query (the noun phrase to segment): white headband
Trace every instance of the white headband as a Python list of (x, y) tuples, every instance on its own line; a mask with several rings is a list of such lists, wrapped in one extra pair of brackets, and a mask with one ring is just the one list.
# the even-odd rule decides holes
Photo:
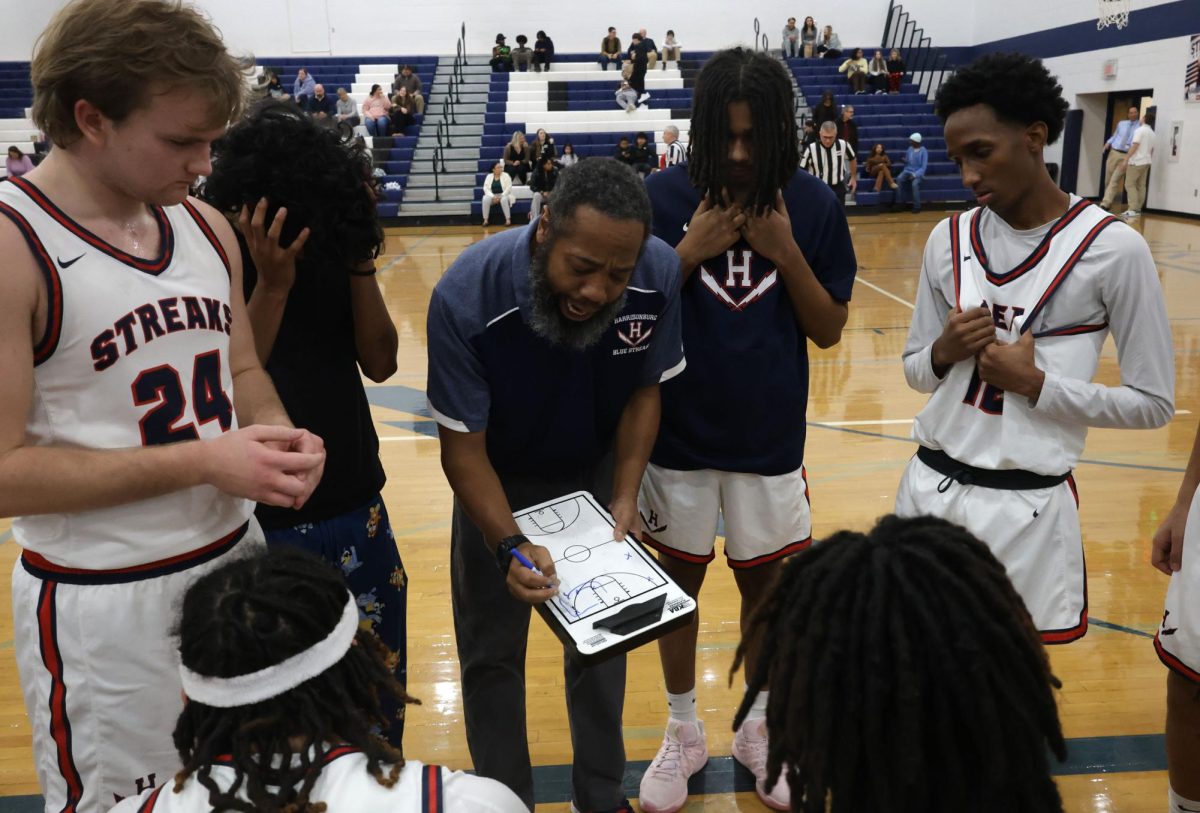
[(326, 637), (309, 648), (281, 662), (252, 673), (225, 678), (201, 675), (180, 664), (183, 691), (189, 699), (212, 707), (229, 708), (254, 704), (280, 695), (321, 674), (342, 659), (354, 641), (359, 624), (359, 615), (354, 595), (348, 593), (349, 597), (338, 623)]

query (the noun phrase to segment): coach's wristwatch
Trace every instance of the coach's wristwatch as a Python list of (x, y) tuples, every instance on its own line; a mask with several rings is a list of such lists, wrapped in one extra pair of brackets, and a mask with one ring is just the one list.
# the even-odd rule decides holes
[(495, 553), (498, 567), (503, 575), (507, 576), (513, 555), (512, 554), (513, 550), (529, 541), (526, 536), (519, 534), (503, 538), (498, 544)]

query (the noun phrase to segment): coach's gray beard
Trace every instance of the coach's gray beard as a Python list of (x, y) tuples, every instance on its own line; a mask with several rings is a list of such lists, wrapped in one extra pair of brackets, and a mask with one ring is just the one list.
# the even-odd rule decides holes
[(529, 273), (531, 286), (531, 327), (535, 333), (553, 344), (576, 350), (585, 350), (596, 344), (611, 325), (626, 303), (626, 292), (617, 300), (605, 306), (586, 321), (579, 322), (568, 319), (562, 312), (560, 306), (561, 295), (554, 291), (549, 281), (546, 269), (546, 260), (553, 242), (552, 238), (539, 246), (532, 256)]

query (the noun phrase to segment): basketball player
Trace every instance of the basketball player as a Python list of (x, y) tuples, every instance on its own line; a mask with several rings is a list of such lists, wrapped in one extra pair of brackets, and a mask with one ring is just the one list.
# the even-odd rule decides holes
[(1166, 598), (1163, 620), (1155, 638), (1155, 646), (1160, 659), (1168, 667), (1166, 741), (1170, 786), (1170, 812), (1200, 811), (1200, 751), (1195, 747), (1200, 735), (1200, 546), (1200, 511), (1195, 507), (1200, 498), (1200, 436), (1198, 432), (1175, 505), (1153, 538), (1151, 564), (1171, 577)]
[[(725, 518), (725, 553), (742, 597), (741, 616), (744, 623), (778, 573), (781, 558), (808, 545), (812, 529), (803, 464), (808, 383), (807, 341), (826, 348), (839, 342), (857, 266), (847, 224), (836, 197), (820, 179), (800, 170), (792, 82), (785, 69), (769, 55), (739, 48), (716, 53), (695, 81), (689, 164), (654, 174), (646, 183), (654, 209), (654, 233), (676, 248), (684, 281), (682, 291), (683, 334), (690, 366), (663, 387), (662, 427), (641, 489), (640, 504), (647, 542), (660, 552), (662, 565), (689, 594), (697, 596), (713, 553), (719, 518)], [(696, 622), (659, 640), (670, 714), (662, 746), (642, 779), (640, 805), (652, 813), (678, 810), (687, 800), (687, 779), (707, 761), (704, 727), (696, 714)], [(773, 809), (789, 808), (788, 784), (766, 785), (765, 690), (757, 698), (733, 742), (733, 755), (755, 775), (758, 796)], [(752, 637), (747, 653), (747, 674), (754, 672), (759, 642)]]
[(179, 619), (179, 677), (189, 698), (175, 726), (174, 738), (183, 767), (173, 782), (125, 800), (114, 809), (115, 813), (204, 813), (215, 810), (366, 811), (525, 813), (525, 807), (512, 791), (495, 781), (409, 760), (372, 731), (388, 722), (383, 698), (412, 702), (387, 665), (391, 655), (374, 634), (360, 628), (356, 599), (339, 573), (318, 558), (290, 547), (275, 548), (269, 554), (241, 557), (199, 578), (187, 591)]
[[(937, 224), (926, 245), (913, 320), (903, 358), (908, 385), (932, 397), (914, 421), (913, 436), (921, 446), (903, 474), (896, 501), (897, 515), (933, 514), (962, 525), (990, 546), (1007, 571), (1047, 643), (1067, 643), (1087, 631), (1086, 578), (1073, 469), (1080, 457), (1088, 427), (1155, 428), (1172, 418), (1174, 378), (1171, 337), (1153, 258), (1141, 236), (1094, 205), (1058, 189), (1046, 170), (1042, 151), (1061, 134), (1067, 106), (1060, 86), (1039, 61), (1020, 54), (990, 54), (955, 74), (940, 89), (936, 110), (944, 122), (948, 151), (980, 206)], [(1115, 338), (1120, 368), (1120, 387), (1091, 382), (1108, 332)]]
[(36, 768), (48, 811), (99, 811), (172, 775), (179, 762), (161, 722), (176, 715), (181, 703), (168, 627), (173, 605), (193, 577), (236, 548), (262, 545), (250, 500), (302, 507), (319, 479), (325, 455), (318, 437), (292, 427), (257, 359), (240, 297), (241, 269), (233, 233), (217, 212), (186, 198), (190, 182), (209, 171), (209, 144), (240, 111), (246, 65), (227, 54), (215, 29), (194, 9), (161, 0), (78, 0), (62, 8), (42, 35), (32, 62), (33, 118), (56, 144), (48, 158), (27, 176), (0, 185), (0, 381), (0, 516), (14, 516), (13, 533), (24, 552), (13, 573), (14, 637), (21, 682), (33, 733)]

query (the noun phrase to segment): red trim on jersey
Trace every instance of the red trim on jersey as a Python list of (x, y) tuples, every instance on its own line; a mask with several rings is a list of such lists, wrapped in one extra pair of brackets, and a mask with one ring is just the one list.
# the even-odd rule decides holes
[(984, 208), (980, 207), (975, 209), (971, 216), (968, 226), (968, 231), (969, 241), (980, 265), (986, 270), (988, 266), (987, 258), (978, 231), (978, 224)]
[(961, 300), (961, 269), (959, 216), (956, 215), (950, 219), (949, 227), (950, 231), (950, 245), (952, 257), (952, 273), (955, 295), (955, 302), (961, 310), (963, 304)]
[(1073, 474), (1069, 474), (1066, 481), (1073, 495), (1077, 509), (1080, 507), (1080, 500), (1077, 486), (1073, 478)]
[(192, 218), (220, 258), (226, 269), (227, 273), (231, 275), (231, 264), (223, 246), (213, 230), (210, 223), (206, 219), (186, 198), (183, 202), (184, 208)]
[(138, 810), (138, 813), (150, 813), (154, 808), (158, 798), (166, 786), (164, 785), (154, 790), (152, 793)]
[(60, 813), (75, 813), (83, 795), (83, 783), (73, 759), (71, 744), (71, 730), (66, 705), (66, 688), (63, 671), (63, 664), (57, 641), (55, 597), (57, 582), (47, 581), (41, 587), (37, 610), (40, 652), (43, 664), (49, 674), (51, 685), (49, 700), (50, 716), (50, 733), (55, 745), (60, 773), (66, 785), (67, 799)]
[(1115, 217), (1109, 216), (1103, 219), (1094, 226), (1083, 239), (1052, 281), (1035, 306), (1026, 316), (1022, 326), (1022, 332), (1032, 327), (1035, 318), (1069, 275), (1087, 250), (1103, 230), (1116, 221)]
[(737, 560), (727, 557), (727, 563), (730, 568), (737, 569), (748, 569), (775, 561), (805, 549), (811, 545), (812, 540), (811, 536), (806, 539), (794, 542), (775, 552), (745, 560)]
[[(344, 745), (334, 747), (324, 754), (322, 758), (322, 766), (328, 765), (339, 758), (351, 754), (358, 753), (362, 753), (361, 749), (352, 746)], [(212, 764), (230, 767), (234, 765), (234, 760), (232, 754), (225, 753), (213, 757)]]
[(990, 269), (983, 248), (982, 238), (979, 232), (979, 222), (981, 218), (982, 209), (977, 210), (971, 221), (971, 243), (990, 283), (997, 286), (1002, 286), (1019, 278), (1036, 266), (1046, 255), (1054, 238), (1076, 219), (1091, 203), (1085, 200), (1081, 200), (1073, 206), (1053, 225), (1027, 258), (1010, 271), (995, 273)]
[(1185, 678), (1196, 683), (1200, 683), (1200, 673), (1190, 668), (1174, 655), (1166, 650), (1159, 638), (1160, 633), (1156, 632), (1154, 639), (1154, 644), (1155, 650), (1160, 660), (1167, 668)]
[(695, 564), (707, 565), (715, 559), (715, 550), (706, 555), (698, 555), (676, 549), (666, 545), (655, 539), (647, 532), (642, 532), (641, 541), (656, 550), (673, 558)]
[(27, 179), (21, 177), (11, 179), (12, 183), (20, 189), (37, 205), (60, 225), (82, 240), (115, 259), (140, 271), (154, 275), (162, 273), (170, 263), (173, 255), (173, 233), (168, 219), (162, 208), (157, 206), (150, 207), (158, 223), (160, 240), (159, 256), (152, 260), (148, 260), (136, 257), (112, 245), (77, 223), (64, 212)]
[(1086, 606), (1080, 617), (1080, 622), (1074, 627), (1062, 630), (1044, 631), (1039, 633), (1043, 644), (1050, 645), (1066, 644), (1082, 638), (1086, 634), (1088, 627), (1088, 611)]
[(422, 772), (422, 813), (443, 813), (443, 794), (441, 765), (424, 765)]
[(1096, 324), (1084, 324), (1034, 333), (1034, 339), (1086, 334), (1092, 332), (1098, 332), (1107, 329), (1109, 326), (1107, 322)]
[(244, 535), (250, 523), (246, 522), (229, 534), (200, 548), (174, 556), (135, 566), (111, 570), (94, 570), (66, 567), (51, 562), (34, 551), (24, 550), (21, 555), (22, 564), (34, 577), (78, 584), (102, 584), (121, 583), (146, 579), (181, 571), (216, 557), (233, 547)]
[(35, 367), (44, 362), (52, 355), (58, 344), (60, 338), (63, 319), (63, 294), (61, 280), (56, 266), (31, 225), (18, 211), (6, 204), (0, 202), (0, 213), (13, 222), (21, 232), (43, 275), (47, 289), (48, 300), (46, 325), (41, 339), (33, 347)]

